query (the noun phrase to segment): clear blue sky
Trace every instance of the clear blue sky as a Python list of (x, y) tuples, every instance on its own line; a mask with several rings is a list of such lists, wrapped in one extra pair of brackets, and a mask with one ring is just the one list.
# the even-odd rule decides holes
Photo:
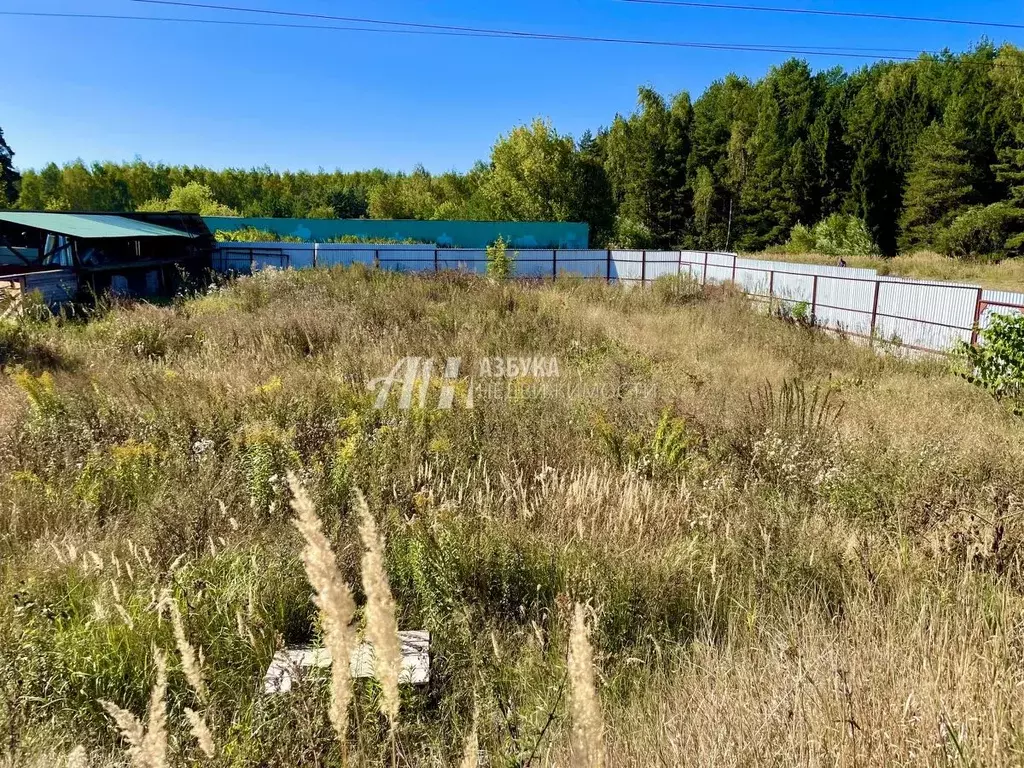
[[(665, 94), (686, 90), (696, 97), (710, 83), (731, 71), (757, 78), (786, 55), (636, 47), (601, 44), (209, 26), (144, 22), (0, 17), (0, 31), (8, 63), (0, 96), (0, 124), (21, 168), (38, 167), (49, 161), (133, 159), (206, 165), (216, 168), (267, 165), (279, 170), (384, 168), (409, 170), (419, 161), (432, 171), (463, 170), (486, 155), (498, 135), (539, 115), (551, 119), (559, 131), (578, 135), (634, 108), (637, 85), (650, 84)], [(494, 27), (540, 32), (726, 43), (962, 50), (983, 36), (1024, 44), (1024, 31), (637, 5), (609, 0), (210, 0), (214, 3), (406, 21)], [(1024, 3), (993, 0), (916, 2), (911, 0), (745, 0), (751, 4), (1024, 22)], [(265, 16), (148, 6), (124, 0), (0, 0), (0, 11), (76, 12), (275, 21)], [(860, 66), (856, 59), (809, 57), (812, 67)]]

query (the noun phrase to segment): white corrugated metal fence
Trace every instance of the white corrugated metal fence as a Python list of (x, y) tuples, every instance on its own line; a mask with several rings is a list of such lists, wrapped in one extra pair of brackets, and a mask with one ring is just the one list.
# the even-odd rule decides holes
[[(626, 250), (519, 250), (514, 253), (513, 273), (516, 277), (541, 279), (572, 275), (612, 282), (644, 285), (664, 277), (687, 276), (703, 284), (732, 282), (751, 297), (775, 307), (798, 308), (820, 327), (914, 349), (947, 353), (961, 342), (975, 343), (978, 329), (986, 327), (994, 314), (1024, 314), (1024, 293), (985, 290), (973, 285), (909, 280), (878, 275), (875, 270), (749, 259), (729, 253), (686, 251)], [(292, 268), (347, 266), (357, 263), (397, 271), (432, 271), (453, 270), (486, 273), (487, 262), (485, 249), (446, 249), (425, 245), (389, 245), (289, 243), (220, 243), (214, 258), (215, 270), (249, 272), (267, 267)]]

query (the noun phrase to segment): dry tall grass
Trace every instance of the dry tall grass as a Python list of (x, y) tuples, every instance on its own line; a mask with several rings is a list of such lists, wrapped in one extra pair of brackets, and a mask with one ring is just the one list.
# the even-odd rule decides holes
[(400, 704), (399, 689), (402, 655), (397, 623), (395, 606), (384, 565), (384, 544), (377, 530), (376, 524), (363, 495), (356, 491), (356, 502), (359, 518), (359, 531), (365, 550), (362, 557), (362, 573), (363, 587), (367, 597), (366, 612), (366, 636), (374, 650), (374, 667), (376, 676), (381, 685), (381, 710), (387, 717), (392, 731), (397, 724)]
[(348, 711), (352, 697), (349, 661), (358, 642), (352, 624), (355, 612), (355, 605), (350, 590), (338, 570), (335, 555), (322, 529), (322, 524), (308, 495), (295, 475), (291, 474), (288, 479), (293, 496), (292, 506), (296, 514), (294, 523), (305, 540), (302, 558), (308, 578), (315, 591), (314, 600), (320, 609), (323, 626), (324, 646), (332, 655), (330, 720), (341, 743), (345, 745), (348, 738)]
[(601, 707), (595, 684), (593, 655), (585, 619), (585, 607), (577, 603), (574, 610), (569, 642), (568, 667), (571, 693), (570, 698), (572, 719), (571, 742), (573, 765), (579, 768), (602, 768), (606, 765)]
[(108, 701), (100, 701), (101, 705), (117, 726), (128, 746), (127, 755), (138, 768), (168, 768), (167, 697), (167, 669), (166, 658), (162, 652), (153, 648), (153, 662), (156, 673), (156, 680), (152, 688), (145, 727), (133, 713)]
[[(1020, 690), (1024, 665), (1024, 427), (1019, 419), (936, 361), (901, 361), (755, 313), (730, 291), (624, 291), (578, 281), (518, 287), (452, 275), (423, 279), (354, 271), (261, 274), (167, 307), (116, 307), (88, 321), (31, 323), (0, 384), (0, 718), (4, 765), (50, 765), (83, 743), (95, 765), (117, 764), (124, 740), (142, 750), (146, 729), (133, 714), (152, 710), (153, 648), (189, 647), (201, 676), (169, 675), (166, 711), (166, 763), (186, 765), (204, 739), (183, 706), (191, 703), (216, 736), (215, 758), (240, 767), (333, 764), (459, 765), (472, 735), (493, 764), (570, 765), (579, 691), (601, 706), (606, 765), (1016, 765), (1022, 762)], [(398, 625), (432, 631), (432, 680), (428, 688), (403, 687), (399, 720), (380, 719), (381, 686), (351, 682), (346, 665), (334, 663), (329, 686), (310, 680), (292, 696), (263, 697), (260, 678), (278, 647), (324, 641), (338, 660), (350, 655), (359, 618), (375, 615), (384, 651)], [(376, 410), (364, 383), (390, 371), (399, 356), (461, 357), (468, 372), (486, 355), (558, 356), (561, 376), (539, 388), (522, 381), (477, 388), (474, 409), (451, 409)], [(156, 608), (165, 588), (188, 597), (187, 637)], [(570, 647), (577, 672), (598, 671), (579, 638), (600, 651), (600, 678), (560, 688)], [(576, 618), (566, 594), (597, 608), (589, 628)], [(353, 498), (358, 487), (374, 502), (372, 517)]]

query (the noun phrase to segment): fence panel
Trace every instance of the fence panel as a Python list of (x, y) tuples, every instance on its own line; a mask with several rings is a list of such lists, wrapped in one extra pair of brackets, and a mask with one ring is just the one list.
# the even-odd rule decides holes
[(316, 262), (319, 267), (349, 266), (358, 263), (370, 266), (374, 265), (376, 251), (373, 247), (360, 246), (354, 247), (343, 244), (317, 244)]
[(296, 244), (231, 244), (231, 247), (218, 247), (213, 255), (212, 264), (216, 271), (248, 273), (268, 268), (286, 268), (296, 263), (312, 266), (312, 248), (290, 247)]
[(680, 271), (680, 251), (652, 251), (648, 250), (646, 254), (645, 282), (651, 282), (663, 277), (676, 277)]
[(772, 275), (771, 270), (763, 268), (759, 263), (746, 260), (737, 259), (731, 273), (730, 279), (735, 282), (740, 289), (757, 297), (767, 297), (772, 289)]
[(268, 243), (224, 243), (217, 248), (217, 257), (225, 266), (225, 270), (247, 271), (251, 268), (255, 271), (268, 267), (287, 268), (285, 267), (306, 268), (313, 266), (314, 244), (308, 243), (266, 242)]
[(515, 257), (513, 274), (518, 277), (529, 278), (543, 278), (554, 279), (556, 266), (556, 252), (552, 250), (539, 250), (532, 249), (515, 252)]
[(786, 272), (782, 273), (774, 272), (771, 276), (771, 293), (777, 303), (792, 311), (797, 304), (806, 303), (808, 307), (808, 316), (812, 312), (811, 308), (815, 301), (815, 275)]
[(1001, 291), (986, 290), (982, 292), (978, 315), (978, 325), (980, 329), (988, 328), (994, 315), (1024, 315), (1024, 293)]
[(628, 284), (640, 283), (643, 276), (643, 250), (618, 250), (612, 252), (612, 269), (611, 280), (624, 282)]
[(884, 340), (894, 340), (908, 347), (944, 351), (953, 349), (959, 341), (968, 342), (972, 340), (979, 290), (972, 286), (931, 284), (891, 279), (880, 279), (874, 336)]
[(735, 255), (722, 253), (707, 253), (707, 274), (706, 281), (720, 283), (730, 281), (734, 278), (734, 266), (736, 265), (737, 259)]
[(438, 254), (438, 269), (443, 270), (455, 270), (481, 274), (485, 274), (487, 270), (486, 249), (439, 249)]
[(804, 264), (791, 262), (771, 260), (760, 260), (739, 258), (737, 262), (738, 266), (758, 267), (774, 271), (826, 276), (848, 279), (852, 278), (863, 279), (873, 279), (878, 275), (874, 269), (867, 269), (811, 264)]
[(872, 330), (872, 316), (876, 286), (875, 279), (852, 279), (822, 275), (813, 275), (808, 278), (815, 283), (813, 302), (815, 321), (825, 327), (869, 338)]
[(393, 271), (409, 271), (414, 272), (435, 270), (435, 249), (431, 247), (422, 247), (409, 246), (405, 247), (381, 247), (377, 249), (377, 261), (381, 269)]
[(609, 266), (609, 252), (605, 250), (560, 250), (556, 254), (558, 275), (576, 275), (588, 279), (607, 279)]
[(689, 251), (681, 251), (679, 255), (679, 274), (688, 276), (694, 280), (702, 284), (706, 282), (705, 265), (705, 259), (707, 255), (705, 252)]

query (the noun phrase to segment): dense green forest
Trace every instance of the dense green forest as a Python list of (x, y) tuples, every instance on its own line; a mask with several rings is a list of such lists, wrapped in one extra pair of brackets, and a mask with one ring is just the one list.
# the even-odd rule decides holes
[(592, 242), (599, 246), (730, 248), (752, 251), (787, 243), (813, 248), (815, 232), (855, 227), (863, 244), (885, 255), (927, 248), (954, 256), (1014, 255), (1024, 248), (1024, 50), (984, 43), (963, 54), (924, 55), (911, 62), (879, 62), (849, 73), (839, 68), (816, 72), (804, 61), (791, 60), (773, 68), (757, 83), (732, 74), (716, 82), (694, 101), (687, 92), (668, 97), (641, 87), (636, 111), (576, 140), (541, 119), (499, 138), (488, 159), (465, 173), (432, 174), (426, 171), (284, 172), (155, 165), (144, 162), (51, 165), (14, 175), (6, 143), (0, 149), (4, 171), (0, 199), (24, 209), (119, 211), (174, 208), (209, 213), (274, 216), (584, 220), (592, 226)]

